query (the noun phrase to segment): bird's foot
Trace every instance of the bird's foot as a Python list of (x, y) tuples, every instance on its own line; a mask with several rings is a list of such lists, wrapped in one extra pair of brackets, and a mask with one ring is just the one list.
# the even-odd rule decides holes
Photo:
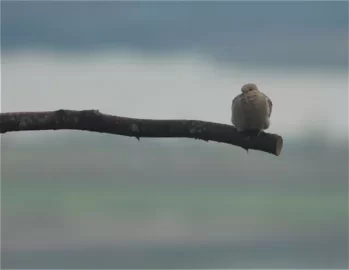
[(242, 133), (245, 140), (248, 140), (252, 138), (252, 137), (256, 137), (261, 136), (259, 135), (263, 132), (261, 131), (250, 130), (248, 131), (244, 131), (240, 133)]

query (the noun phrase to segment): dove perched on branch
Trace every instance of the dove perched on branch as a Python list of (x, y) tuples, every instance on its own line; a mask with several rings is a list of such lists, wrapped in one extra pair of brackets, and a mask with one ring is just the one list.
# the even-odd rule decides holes
[(231, 111), (232, 109), (231, 122), (236, 128), (238, 132), (255, 133), (259, 135), (260, 132), (269, 128), (270, 124), (270, 118), (273, 106), (272, 102), (264, 93), (260, 92), (256, 85), (252, 83), (249, 83), (242, 86), (241, 91), (242, 93), (237, 96), (233, 99), (232, 104)]

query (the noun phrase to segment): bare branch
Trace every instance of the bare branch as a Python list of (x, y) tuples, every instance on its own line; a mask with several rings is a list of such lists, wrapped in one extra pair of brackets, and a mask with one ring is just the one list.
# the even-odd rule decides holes
[(282, 137), (276, 134), (262, 133), (258, 136), (253, 136), (247, 139), (232, 126), (223, 124), (194, 120), (163, 120), (143, 119), (129, 118), (103, 114), (96, 110), (85, 110), (81, 111), (69, 110), (56, 110), (58, 111), (30, 112), (13, 112), (0, 114), (0, 133), (19, 131), (48, 130), (61, 130), (65, 129), (86, 131), (115, 134), (126, 136), (132, 136), (138, 139), (142, 137), (193, 138), (208, 141), (214, 141), (238, 146), (246, 150), (251, 149), (262, 151), (279, 156), (283, 145), (283, 141)]

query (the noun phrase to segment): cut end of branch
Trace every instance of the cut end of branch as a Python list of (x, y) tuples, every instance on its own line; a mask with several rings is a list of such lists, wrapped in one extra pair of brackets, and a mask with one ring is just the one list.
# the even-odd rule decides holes
[(279, 156), (283, 147), (283, 138), (280, 136), (278, 136), (276, 140), (276, 146), (275, 155), (278, 156)]

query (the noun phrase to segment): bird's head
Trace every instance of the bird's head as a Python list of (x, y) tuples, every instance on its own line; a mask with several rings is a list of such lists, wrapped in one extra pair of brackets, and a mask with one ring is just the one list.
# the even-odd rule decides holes
[(248, 83), (248, 84), (243, 85), (241, 89), (242, 94), (243, 93), (246, 93), (250, 91), (257, 90), (258, 92), (258, 86), (257, 88), (256, 84), (252, 83)]

